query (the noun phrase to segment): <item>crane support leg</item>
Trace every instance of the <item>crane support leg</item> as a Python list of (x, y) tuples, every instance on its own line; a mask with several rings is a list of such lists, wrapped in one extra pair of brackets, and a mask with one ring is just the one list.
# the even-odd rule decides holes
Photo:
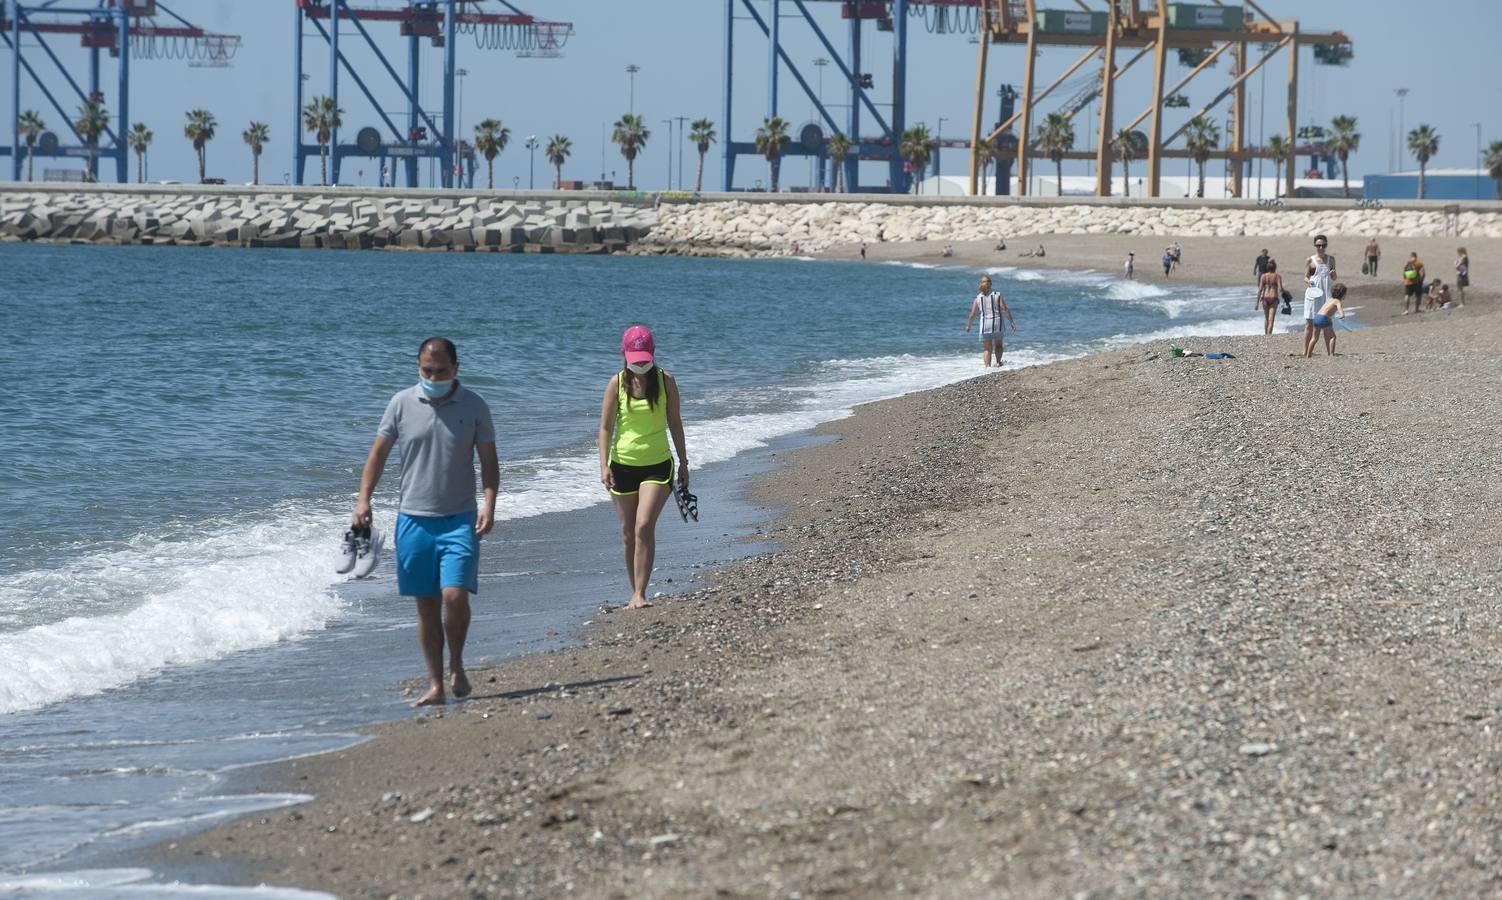
[[(1233, 116), (1233, 130), (1229, 137), (1232, 154), (1231, 192), (1234, 197), (1241, 198), (1244, 192), (1244, 162), (1240, 154), (1244, 148), (1245, 132), (1245, 122), (1247, 109), (1246, 98), (1246, 83), (1243, 79), (1236, 87), (1234, 95)], [(1245, 71), (1247, 64), (1247, 45), (1245, 41), (1240, 41), (1236, 51), (1236, 68), (1238, 74)]]
[(980, 194), (981, 165), (978, 148), (982, 141), (982, 124), (986, 74), (990, 42), (990, 12), (991, 0), (981, 0), (978, 56), (973, 125), (971, 133), (971, 142), (969, 192), (972, 197)]
[[(1296, 148), (1297, 130), (1298, 47), (1296, 38), (1288, 39), (1288, 46), (1287, 125), (1287, 140), (1289, 148)], [(1290, 157), (1285, 173), (1285, 196), (1292, 197), (1295, 189), (1297, 154), (1295, 151)], [(1292, 31), (1297, 32), (1297, 22)]]
[(1166, 0), (1157, 0), (1159, 28), (1154, 53), (1153, 101), (1148, 152), (1148, 197), (1160, 197), (1162, 151), (1163, 88), (1166, 68), (1168, 12)]
[(734, 190), (734, 169), (736, 156), (732, 149), (733, 137), (733, 76), (735, 0), (725, 0), (724, 46), (725, 62), (723, 89), (723, 102), (721, 146), (722, 165), (721, 191), (728, 192)]
[[(1033, 104), (1033, 85), (1037, 52), (1035, 41), (1036, 27), (1030, 27), (1027, 40), (1019, 140), (1017, 150), (1017, 196), (1024, 196), (1028, 195), (1028, 162), (1032, 108)], [(1026, 0), (1026, 14), (1030, 23), (1036, 23), (1036, 9), (1035, 0)]]
[(1116, 39), (1119, 23), (1118, 9), (1116, 2), (1109, 2), (1108, 27), (1104, 52), (1100, 97), (1101, 109), (1096, 165), (1097, 173), (1097, 195), (1103, 197), (1110, 196), (1112, 192), (1113, 163), (1111, 149), (1111, 141), (1113, 134), (1113, 115)]

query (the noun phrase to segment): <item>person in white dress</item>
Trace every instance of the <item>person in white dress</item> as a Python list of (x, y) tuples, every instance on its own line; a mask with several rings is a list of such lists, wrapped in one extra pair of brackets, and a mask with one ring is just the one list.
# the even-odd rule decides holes
[(1314, 238), (1315, 252), (1306, 259), (1304, 282), (1306, 286), (1304, 306), (1304, 349), (1307, 357), (1319, 338), (1319, 332), (1312, 320), (1322, 305), (1330, 298), (1332, 284), (1338, 278), (1335, 257), (1327, 252), (1328, 240), (1322, 233)]

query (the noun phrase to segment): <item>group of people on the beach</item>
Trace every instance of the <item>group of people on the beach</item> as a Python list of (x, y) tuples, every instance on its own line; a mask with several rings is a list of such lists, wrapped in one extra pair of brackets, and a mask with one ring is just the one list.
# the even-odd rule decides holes
[[(1345, 318), (1343, 301), (1347, 293), (1346, 285), (1338, 281), (1336, 257), (1328, 251), (1328, 238), (1321, 234), (1313, 239), (1314, 252), (1304, 261), (1303, 280), (1305, 286), (1303, 315), (1305, 322), (1303, 338), (1303, 356), (1311, 359), (1315, 348), (1322, 340), (1328, 355), (1334, 356), (1337, 342), (1334, 317)], [(1271, 335), (1280, 304), (1285, 314), (1291, 313), (1292, 293), (1286, 289), (1275, 258), (1264, 247), (1254, 263), (1254, 274), (1257, 279), (1255, 307), (1264, 312), (1264, 334)]]
[[(1314, 239), (1314, 253), (1306, 259), (1304, 267), (1305, 303), (1304, 355), (1309, 358), (1322, 335), (1329, 355), (1335, 353), (1336, 339), (1332, 312), (1344, 318), (1342, 302), (1347, 292), (1347, 286), (1337, 280), (1335, 256), (1327, 252), (1328, 240), (1323, 234)], [(1465, 247), (1457, 248), (1455, 292), (1437, 277), (1425, 284), (1425, 266), (1414, 251), (1409, 254), (1402, 271), (1404, 289), (1403, 316), (1423, 311), (1464, 306), (1464, 288), (1469, 286), (1469, 257)], [(1265, 247), (1253, 263), (1257, 286), (1255, 306), (1264, 312), (1264, 333), (1271, 335), (1280, 302), (1284, 314), (1291, 314), (1292, 295), (1285, 287), (1276, 261)], [(1364, 247), (1365, 262), (1361, 273), (1376, 278), (1381, 255), (1380, 246), (1374, 236)]]
[(1410, 253), (1402, 272), (1404, 287), (1403, 315), (1438, 309), (1445, 310), (1454, 307), (1464, 307), (1464, 291), (1470, 285), (1469, 257), (1466, 248), (1459, 247), (1454, 263), (1455, 279), (1453, 293), (1450, 285), (1442, 282), (1437, 276), (1426, 283), (1426, 268), (1416, 253)]
[[(478, 592), (478, 539), (492, 530), (500, 478), (494, 425), (487, 402), (459, 382), (459, 352), (452, 341), (436, 336), (423, 341), (418, 351), (418, 383), (395, 394), (389, 401), (364, 465), (345, 547), (371, 532), (373, 495), (392, 448), (400, 448), (400, 492), (395, 534), (399, 594), (415, 598), (420, 642), (430, 685), (412, 706), (443, 705), (448, 691), (460, 699), (472, 693), (462, 658), (471, 616), (469, 597)], [(627, 608), (651, 607), (647, 592), (654, 563), (656, 523), (669, 496), (675, 495), (684, 518), (697, 518), (697, 498), (688, 492), (689, 472), (678, 384), (655, 360), (655, 338), (646, 326), (635, 325), (625, 330), (621, 343), (622, 367), (605, 385), (598, 432), (600, 481), (611, 498), (621, 526), (626, 570), (631, 588)], [(479, 461), (483, 500), (477, 504), (475, 493), (475, 460)], [(444, 681), (444, 644), (448, 644), (450, 680)]]

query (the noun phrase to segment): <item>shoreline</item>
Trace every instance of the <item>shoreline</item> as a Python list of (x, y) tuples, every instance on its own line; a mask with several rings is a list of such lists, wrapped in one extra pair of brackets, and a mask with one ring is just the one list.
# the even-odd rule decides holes
[[(1430, 551), (1422, 536), (1435, 520), (1483, 545), (1497, 527), (1453, 478), (1432, 482), (1400, 461), (1467, 452), (1490, 428), (1441, 419), (1427, 406), (1495, 361), (1495, 292), (1469, 309), (1342, 337), (1343, 358), (1290, 360), (1291, 335), (1215, 339), (1238, 353), (1236, 362), (1146, 360), (1140, 346), (989, 376), (864, 406), (813, 433), (831, 437), (760, 479), (753, 496), (786, 512), (766, 529), (782, 548), (714, 572), (710, 583), (646, 612), (595, 623), (579, 646), (508, 661), (476, 676), (495, 689), (437, 715), (377, 728), (375, 742), (249, 775), (256, 790), (317, 786), (318, 799), (292, 814), (219, 826), (159, 851), (170, 867), (217, 854), (254, 881), (347, 891), (370, 883), (397, 894), (526, 896), (572, 889), (586, 897), (787, 891), (1053, 894), (1082, 889), (1225, 890), (1252, 883), (1327, 892), (1395, 883), (1458, 859), (1459, 847), (1403, 849), (1372, 830), (1372, 808), (1409, 835), (1434, 820), (1463, 842), (1483, 839), (1474, 807), (1420, 808), (1424, 796), (1383, 780), (1381, 765), (1434, 768), (1445, 789), (1483, 798), (1498, 776), (1427, 758), (1418, 724), (1455, 706), (1450, 729), (1469, 748), (1495, 713), (1464, 698), (1495, 696), (1495, 666), (1437, 667), (1486, 647), (1497, 587), (1473, 554)], [(1304, 505), (1309, 453), (1334, 450), (1396, 499), (1358, 482), (1333, 503), (1334, 528), (1301, 509), (1277, 520), (1278, 558), (1259, 550), (1280, 502)], [(1427, 584), (1476, 589), (1433, 629)], [(1456, 887), (1500, 875), (1489, 864), (1446, 872)], [(1364, 566), (1322, 566), (1356, 542)], [(453, 754), (440, 772), (430, 763), (435, 739)], [(1371, 651), (1419, 643), (1421, 659)], [(973, 428), (975, 410), (995, 410), (993, 430)], [(1356, 751), (1330, 737), (1359, 724)], [(1410, 380), (1413, 371), (1447, 372), (1445, 384)], [(1488, 397), (1470, 414), (1502, 418)], [(1444, 690), (1430, 696), (1422, 685), (1443, 671)], [(1405, 451), (1393, 457), (1370, 446), (1396, 440)], [(1358, 701), (1374, 688), (1388, 695), (1374, 707)], [(1132, 410), (1154, 401), (1149, 423)]]

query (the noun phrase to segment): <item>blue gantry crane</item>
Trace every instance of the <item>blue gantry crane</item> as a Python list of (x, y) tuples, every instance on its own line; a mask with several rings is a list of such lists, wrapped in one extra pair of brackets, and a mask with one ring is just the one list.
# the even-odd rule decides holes
[[(455, 93), (458, 37), (472, 36), (477, 49), (511, 51), (522, 57), (557, 57), (574, 31), (570, 23), (539, 20), (503, 0), (488, 8), (486, 0), (410, 0), (399, 8), (356, 7), (347, 0), (296, 0), (293, 85), (295, 134), (305, 135), (302, 113), (304, 102), (304, 41), (310, 30), (329, 47), (327, 93), (339, 105), (341, 73), (346, 74), (373, 108), (384, 129), (369, 125), (359, 128), (354, 142), (340, 143), (337, 128), (329, 135), (330, 181), (337, 184), (342, 160), (351, 157), (375, 158), (392, 167), (389, 183), (395, 185), (397, 162), (401, 162), (407, 186), (417, 186), (420, 159), (437, 158), (443, 186), (450, 187), (466, 167), (472, 179), (474, 161), (472, 149), (455, 135)], [(441, 111), (424, 107), (419, 96), (422, 42), (443, 50)], [(406, 77), (402, 76), (366, 26), (375, 23), (397, 23), (406, 44)], [(388, 80), (395, 85), (406, 105), (405, 123), (399, 123), (385, 109), (368, 82)], [(348, 24), (347, 40), (355, 40), (375, 57), (377, 72), (362, 72), (340, 47), (341, 33)], [(302, 185), (307, 160), (320, 158), (321, 146), (301, 139), (294, 144), (293, 181)]]
[[(844, 183), (849, 191), (906, 192), (914, 173), (908, 172), (898, 146), (907, 124), (907, 52), (910, 24), (922, 24), (932, 34), (978, 34), (979, 26), (978, 0), (839, 0), (841, 17), (846, 23), (846, 52), (841, 54), (811, 10), (810, 4), (832, 0), (725, 0), (722, 161), (722, 190), (735, 191), (735, 163), (740, 156), (760, 156), (753, 141), (735, 139), (732, 131), (737, 20), (749, 20), (766, 42), (768, 79), (766, 102), (767, 117), (779, 116), (781, 72), (788, 72), (815, 109), (817, 121), (802, 125), (785, 151), (784, 156), (814, 156), (820, 160), (820, 183), (833, 185), (833, 170), (824, 168), (829, 134), (840, 132), (853, 142), (845, 162)], [(838, 75), (838, 89), (846, 92), (842, 125), (783, 46), (784, 18), (809, 32), (817, 41)], [(873, 22), (877, 31), (892, 34), (892, 64), (887, 103), (882, 102), (875, 86), (881, 76), (866, 70), (864, 24)], [(859, 179), (859, 161), (882, 161), (889, 167), (885, 185), (864, 186)]]
[[(88, 158), (89, 149), (74, 124), (77, 113), (65, 104), (75, 100), (80, 105), (92, 100), (105, 104), (114, 122), (99, 138), (90, 177), (97, 180), (100, 160), (114, 160), (117, 181), (127, 181), (129, 150), (124, 138), (129, 121), (131, 60), (183, 60), (196, 67), (227, 67), (241, 44), (238, 36), (206, 32), (156, 0), (74, 0), (78, 5), (67, 5), (66, 0), (23, 3), (18, 0), (0, 0), (0, 44), (8, 49), (13, 122), (10, 146), (0, 148), (0, 155), (11, 156), (10, 177), (19, 181), (24, 157), (19, 121), (24, 75), (45, 100), (45, 105), (64, 125), (64, 139), (50, 129), (39, 136), (29, 153), (40, 158)], [(88, 55), (86, 90), (52, 44), (48, 36), (76, 34)], [(116, 75), (113, 95), (103, 90), (101, 50), (115, 61)]]

